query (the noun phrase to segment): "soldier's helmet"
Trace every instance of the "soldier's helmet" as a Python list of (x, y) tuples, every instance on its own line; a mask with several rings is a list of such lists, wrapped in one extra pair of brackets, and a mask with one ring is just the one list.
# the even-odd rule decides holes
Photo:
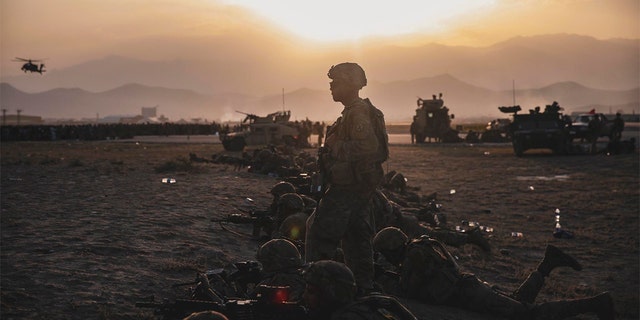
[(345, 264), (331, 260), (322, 260), (311, 263), (303, 273), (304, 278), (307, 284), (315, 286), (320, 291), (319, 294), (323, 300), (329, 303), (334, 303), (340, 305), (344, 305), (354, 300), (356, 292), (356, 285), (354, 276), (351, 270)]
[(284, 208), (291, 211), (302, 211), (305, 205), (303, 199), (296, 193), (286, 193), (282, 194), (278, 200), (278, 208)]
[(353, 85), (359, 88), (359, 89), (367, 85), (367, 81), (366, 76), (364, 71), (357, 63), (345, 62), (331, 67), (327, 74), (330, 79), (340, 79), (344, 80)]
[(406, 245), (408, 241), (407, 235), (397, 227), (386, 227), (378, 232), (374, 237), (373, 242), (373, 250), (382, 253), (396, 251)]
[(298, 213), (287, 216), (282, 222), (278, 231), (282, 235), (288, 239), (295, 240), (304, 241), (306, 234), (306, 224), (308, 217), (308, 215), (304, 213)]
[(195, 312), (188, 316), (189, 317), (184, 318), (184, 320), (228, 320), (228, 318), (223, 314), (216, 311), (208, 310), (209, 311), (205, 311)]
[(295, 193), (296, 191), (295, 187), (289, 182), (284, 181), (280, 181), (273, 186), (270, 192), (273, 196), (279, 197), (287, 193)]
[(303, 264), (300, 252), (293, 243), (285, 239), (272, 239), (261, 246), (257, 253), (257, 259), (262, 265), (265, 272), (273, 272), (289, 268), (301, 267)]

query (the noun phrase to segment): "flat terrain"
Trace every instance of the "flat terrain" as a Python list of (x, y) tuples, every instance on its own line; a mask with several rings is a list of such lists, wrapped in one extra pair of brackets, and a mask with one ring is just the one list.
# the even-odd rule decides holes
[[(160, 143), (128, 141), (68, 142), (22, 142), (1, 144), (0, 224), (1, 230), (1, 319), (151, 319), (151, 311), (135, 308), (135, 302), (153, 295), (156, 299), (182, 297), (186, 288), (171, 289), (172, 284), (193, 281), (197, 272), (219, 267), (227, 263), (253, 259), (260, 243), (222, 229), (209, 219), (249, 208), (247, 198), (251, 198), (256, 208), (265, 209), (271, 200), (268, 192), (278, 179), (236, 170), (230, 165), (188, 162), (190, 152), (205, 158), (222, 152), (220, 143)], [(415, 145), (392, 145), (391, 158), (384, 168), (404, 173), (409, 185), (425, 195), (435, 191), (452, 228), (462, 220), (475, 221), (494, 230), (487, 234), (493, 249), (489, 254), (469, 245), (450, 249), (465, 270), (507, 291), (513, 291), (537, 265), (547, 244), (553, 244), (574, 256), (584, 266), (580, 273), (564, 267), (552, 272), (537, 302), (585, 297), (604, 291), (613, 292), (618, 319), (639, 319), (639, 259), (640, 165), (638, 153), (613, 156), (600, 155), (553, 156), (544, 151), (533, 150), (521, 158), (515, 157), (509, 145)], [(414, 301), (404, 301), (422, 319), (495, 319), (490, 317), (443, 307), (426, 306)], [(555, 209), (560, 209), (562, 226), (576, 235), (573, 239), (558, 239), (553, 236)], [(240, 233), (250, 233), (250, 226), (230, 226)], [(176, 183), (162, 183), (163, 178), (174, 178)], [(521, 232), (523, 237), (512, 237), (511, 232)], [(589, 315), (576, 319), (595, 319)]]

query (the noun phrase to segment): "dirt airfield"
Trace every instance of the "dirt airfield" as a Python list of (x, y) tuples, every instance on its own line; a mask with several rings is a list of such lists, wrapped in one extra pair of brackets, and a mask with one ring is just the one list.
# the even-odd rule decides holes
[[(235, 170), (231, 165), (188, 162), (190, 152), (205, 158), (224, 151), (219, 143), (157, 143), (135, 140), (124, 141), (2, 142), (1, 147), (0, 221), (1, 233), (1, 319), (153, 319), (152, 311), (135, 307), (135, 302), (154, 296), (157, 300), (184, 297), (186, 287), (172, 288), (172, 284), (193, 281), (197, 272), (220, 267), (228, 263), (254, 259), (260, 243), (222, 229), (210, 220), (251, 208), (246, 198), (251, 198), (256, 209), (265, 209), (271, 200), (269, 190), (279, 179)], [(552, 244), (572, 255), (582, 264), (583, 270), (578, 272), (568, 268), (554, 269), (536, 302), (586, 297), (609, 290), (615, 299), (617, 319), (639, 319), (639, 261), (640, 163), (638, 153), (612, 156), (602, 155), (554, 156), (545, 151), (532, 150), (519, 159), (508, 144), (460, 144), (392, 145), (385, 169), (399, 171), (420, 194), (436, 193), (452, 229), (463, 220), (477, 222), (494, 230), (486, 234), (493, 248), (488, 254), (473, 246), (450, 248), (463, 269), (507, 291), (513, 291), (537, 265), (547, 244)], [(403, 300), (419, 319), (497, 319), (495, 317)], [(576, 235), (571, 239), (553, 238), (556, 208), (560, 210), (562, 226)], [(230, 225), (232, 229), (242, 234), (250, 233), (250, 225)], [(162, 183), (164, 178), (175, 179), (175, 183)], [(595, 319), (595, 316), (581, 316), (574, 319)], [(521, 232), (523, 237), (513, 237), (512, 232)]]

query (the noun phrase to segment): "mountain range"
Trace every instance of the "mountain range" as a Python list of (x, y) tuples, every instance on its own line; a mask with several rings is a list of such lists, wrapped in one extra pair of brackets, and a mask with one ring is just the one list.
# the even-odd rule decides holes
[[(127, 84), (111, 90), (100, 92), (91, 92), (81, 89), (55, 89), (38, 93), (27, 93), (19, 90), (7, 83), (0, 83), (0, 90), (3, 106), (19, 106), (25, 115), (36, 115), (45, 118), (79, 118), (93, 119), (97, 116), (130, 115), (140, 114), (141, 107), (157, 107), (158, 112), (172, 120), (199, 118), (211, 121), (239, 121), (245, 116), (235, 111), (259, 114), (264, 114), (283, 109), (292, 110), (292, 119), (297, 120), (305, 119), (329, 121), (338, 115), (342, 106), (332, 101), (329, 90), (300, 89), (279, 95), (271, 95), (260, 97), (229, 93), (225, 94), (208, 95), (188, 90), (146, 86), (138, 84)], [(444, 93), (445, 104), (460, 121), (501, 117), (497, 106), (512, 105), (515, 96), (515, 102), (526, 110), (558, 101), (566, 112), (585, 111), (594, 108), (604, 113), (621, 111), (625, 113), (638, 113), (640, 88), (625, 90), (606, 90), (589, 88), (574, 82), (563, 82), (537, 89), (504, 90), (497, 91), (470, 85), (448, 75), (386, 83), (373, 83), (366, 87), (366, 96), (384, 112), (388, 122), (409, 122), (414, 114), (417, 97), (414, 92), (424, 92), (423, 88), (439, 88), (419, 97), (430, 100), (432, 94)]]
[[(486, 47), (463, 47), (432, 44), (417, 47), (383, 46), (365, 45), (360, 48), (301, 48), (277, 39), (269, 45), (248, 39), (209, 39), (206, 50), (183, 59), (165, 60), (152, 60), (112, 55), (61, 69), (51, 68), (43, 75), (33, 74), (1, 76), (0, 99), (3, 108), (10, 111), (20, 109), (26, 114), (54, 118), (94, 118), (98, 115), (139, 114), (141, 107), (158, 106), (158, 112), (173, 120), (195, 118), (223, 121), (243, 118), (236, 111), (263, 114), (284, 108), (292, 110), (292, 118), (327, 120), (335, 118), (342, 108), (331, 100), (326, 73), (329, 66), (344, 61), (356, 61), (365, 68), (369, 82), (361, 94), (369, 98), (386, 114), (388, 121), (411, 121), (417, 97), (428, 99), (433, 94), (443, 93), (446, 104), (458, 118), (489, 117), (501, 116), (497, 106), (518, 104), (527, 109), (557, 101), (568, 111), (597, 107), (603, 112), (615, 111), (640, 112), (640, 47), (638, 39), (616, 39), (602, 40), (580, 35), (557, 34), (515, 38)], [(204, 44), (188, 43), (183, 45), (196, 53)]]

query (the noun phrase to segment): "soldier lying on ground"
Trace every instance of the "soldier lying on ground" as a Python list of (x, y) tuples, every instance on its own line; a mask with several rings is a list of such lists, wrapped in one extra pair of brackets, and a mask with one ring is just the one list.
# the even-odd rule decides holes
[(295, 245), (289, 241), (284, 239), (272, 239), (261, 246), (257, 253), (257, 260), (262, 264), (263, 270), (263, 276), (261, 281), (256, 285), (256, 289), (249, 295), (254, 298), (263, 293), (262, 288), (278, 286), (283, 287), (288, 287), (288, 296), (283, 300), (294, 302), (298, 302), (302, 300), (305, 284), (301, 273), (303, 265), (303, 261), (300, 253)]
[(377, 233), (373, 241), (374, 250), (381, 253), (387, 260), (398, 268), (400, 287), (402, 295), (428, 303), (446, 305), (513, 319), (562, 319), (585, 313), (595, 313), (601, 319), (614, 319), (614, 307), (611, 295), (607, 292), (588, 298), (558, 301), (534, 304), (535, 299), (544, 283), (545, 279), (555, 267), (570, 267), (577, 271), (583, 269), (577, 261), (554, 246), (548, 245), (544, 257), (537, 267), (513, 294), (509, 295), (499, 292), (487, 283), (479, 279), (474, 275), (460, 272), (458, 265), (441, 243), (426, 236), (410, 240), (399, 228), (389, 227)]
[(288, 193), (281, 196), (278, 203), (278, 209), (276, 217), (277, 228), (273, 238), (284, 238), (289, 240), (302, 242), (305, 240), (306, 232), (306, 222), (309, 216), (304, 210), (304, 201), (301, 196), (295, 193)]
[(306, 284), (304, 295), (304, 301), (309, 313), (309, 319), (316, 320), (338, 320), (381, 319), (416, 320), (415, 316), (395, 298), (379, 294), (372, 294), (356, 299), (357, 288), (353, 274), (347, 266), (339, 262), (328, 260), (320, 260), (310, 264), (303, 273)]
[(403, 208), (392, 201), (388, 200), (382, 191), (378, 190), (374, 196), (374, 213), (376, 229), (378, 231), (391, 226), (399, 228), (406, 234), (412, 238), (418, 237), (422, 235), (426, 235), (439, 240), (450, 246), (459, 247), (468, 244), (475, 244), (488, 253), (490, 250), (490, 246), (486, 238), (484, 238), (481, 232), (478, 228), (472, 230), (468, 232), (463, 233), (439, 227), (431, 226), (420, 222), (415, 215), (403, 212)]

